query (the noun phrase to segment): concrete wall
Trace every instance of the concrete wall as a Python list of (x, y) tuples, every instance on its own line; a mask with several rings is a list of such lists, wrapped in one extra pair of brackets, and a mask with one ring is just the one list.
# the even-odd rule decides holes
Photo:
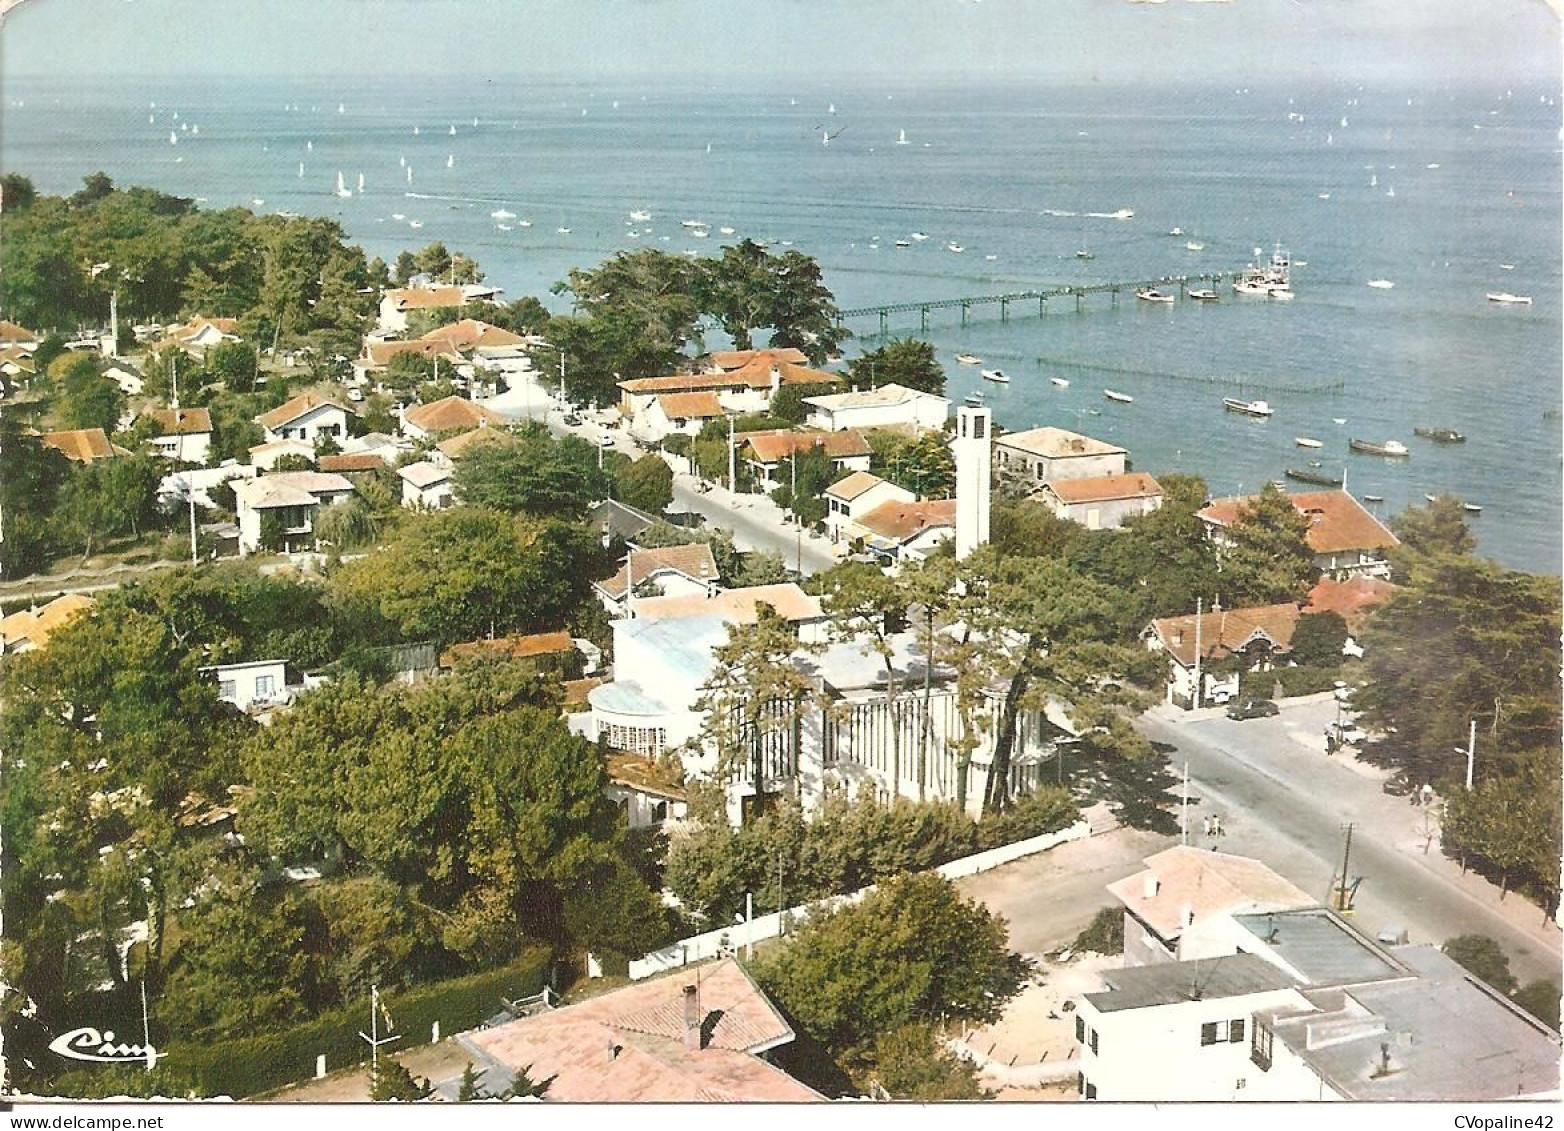
[[(873, 890), (872, 886), (810, 905), (799, 905), (784, 912), (757, 916), (749, 923), (739, 923), (686, 938), (629, 962), (630, 979), (641, 979), (740, 948), (750, 942), (758, 942), (779, 936), (784, 915), (793, 924), (807, 920), (811, 907), (831, 910), (858, 902)], [(1053, 848), (1059, 844), (1090, 836), (1090, 825), (1083, 819), (1066, 829), (991, 849), (941, 865), (933, 871), (949, 879), (981, 873), (1017, 859)]]

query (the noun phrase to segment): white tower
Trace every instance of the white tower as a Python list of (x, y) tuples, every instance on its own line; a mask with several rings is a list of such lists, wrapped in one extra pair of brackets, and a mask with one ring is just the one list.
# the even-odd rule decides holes
[(991, 409), (984, 407), (959, 406), (957, 412), (957, 428), (954, 443), (954, 457), (956, 469), (956, 557), (962, 560), (977, 547), (988, 542), (991, 480)]

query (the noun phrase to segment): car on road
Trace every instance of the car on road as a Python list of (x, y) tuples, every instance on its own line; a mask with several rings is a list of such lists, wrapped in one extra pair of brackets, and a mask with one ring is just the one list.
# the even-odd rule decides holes
[(614, 445), (614, 438), (611, 434), (604, 433), (599, 436), (598, 442), (601, 447), (608, 448)]
[(1382, 792), (1391, 796), (1401, 797), (1408, 796), (1415, 792), (1416, 787), (1411, 780), (1404, 775), (1398, 773), (1386, 779), (1382, 785)]
[(565, 414), (563, 422), (566, 426), (575, 427), (579, 426), (584, 422), (579, 414), (572, 412)]
[(1250, 699), (1238, 702), (1229, 707), (1226, 713), (1229, 718), (1237, 720), (1244, 720), (1262, 717), (1279, 715), (1279, 707), (1273, 701), (1260, 699)]

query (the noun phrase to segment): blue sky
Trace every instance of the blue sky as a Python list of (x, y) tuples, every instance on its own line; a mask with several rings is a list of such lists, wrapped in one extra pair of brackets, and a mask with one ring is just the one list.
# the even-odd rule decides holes
[(1557, 77), (1561, 61), (1557, 0), (1230, 0), (1226, 2), (1099, 0), (277, 0), (245, 4), (229, 0), (25, 0), (0, 26), (0, 72), (17, 76), (172, 75), (438, 75), (576, 77), (641, 74), (678, 78), (775, 76), (923, 81), (1020, 78), (1074, 83), (1184, 81), (1201, 76), (1250, 82), (1271, 75), (1413, 82), (1478, 78), (1506, 82)]

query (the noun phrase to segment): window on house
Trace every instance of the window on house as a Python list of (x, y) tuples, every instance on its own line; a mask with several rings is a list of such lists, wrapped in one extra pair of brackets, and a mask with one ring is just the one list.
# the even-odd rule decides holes
[(973, 438), (981, 440), (985, 438), (986, 428), (985, 418), (981, 416), (974, 416), (972, 420), (973, 430)]
[(1088, 1100), (1096, 1100), (1098, 1093), (1097, 1086), (1087, 1081), (1085, 1088), (1085, 1098)]
[(1040, 482), (1046, 478), (1046, 472), (1045, 465), (1041, 462), (1034, 465), (1035, 476)]
[(1273, 1035), (1271, 1029), (1263, 1025), (1258, 1024), (1253, 1028), (1251, 1042), (1251, 1061), (1263, 1071), (1268, 1071), (1272, 1063), (1272, 1045)]
[(1230, 1043), (1239, 1043), (1243, 1041), (1245, 1036), (1245, 1019), (1234, 1019), (1228, 1023), (1228, 1039)]
[(668, 803), (665, 801), (658, 801), (652, 807), (652, 821), (655, 823), (660, 823), (667, 820), (668, 814)]
[(1201, 1025), (1200, 1040), (1202, 1046), (1212, 1045), (1218, 1043), (1218, 1022), (1208, 1022)]
[(1090, 1032), (1089, 1045), (1092, 1052), (1097, 1055), (1099, 1049), (1099, 1032), (1093, 1028)]
[(1081, 1016), (1077, 1015), (1075, 1019), (1075, 1037), (1077, 1042), (1084, 1044), (1086, 1039), (1086, 1028), (1084, 1020)]
[(274, 694), (275, 686), (275, 677), (271, 675), (256, 676), (255, 683), (255, 697), (263, 699), (269, 698)]
[(1084, 1094), (1085, 1088), (1085, 1079), (1084, 1074), (1077, 1072), (1077, 1090), (1078, 1094)]
[(236, 685), (233, 679), (219, 681), (219, 690), (220, 698), (227, 700), (232, 700), (236, 699)]

